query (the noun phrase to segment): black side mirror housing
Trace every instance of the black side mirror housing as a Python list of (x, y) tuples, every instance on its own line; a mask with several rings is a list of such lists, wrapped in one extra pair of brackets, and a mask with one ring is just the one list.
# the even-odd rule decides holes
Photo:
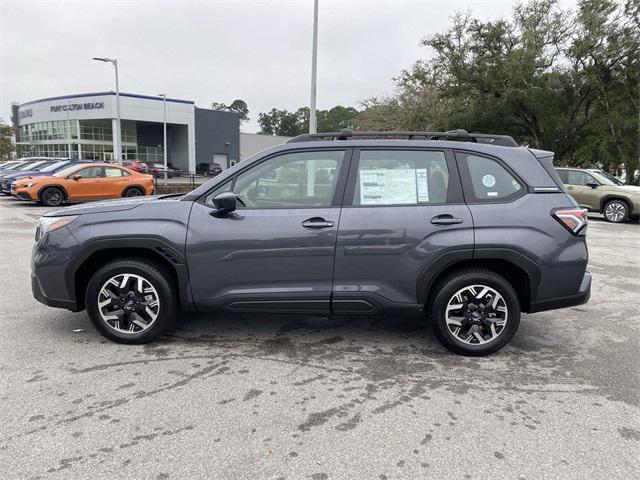
[(79, 174), (76, 174), (71, 177), (71, 178), (76, 181), (82, 178), (83, 177)]
[(210, 212), (210, 215), (215, 216), (221, 216), (226, 215), (236, 210), (237, 206), (237, 200), (236, 195), (232, 192), (223, 192), (213, 198), (213, 202), (215, 209)]
[(593, 189), (597, 188), (600, 185), (597, 183), (593, 182), (589, 182), (585, 185), (591, 187)]

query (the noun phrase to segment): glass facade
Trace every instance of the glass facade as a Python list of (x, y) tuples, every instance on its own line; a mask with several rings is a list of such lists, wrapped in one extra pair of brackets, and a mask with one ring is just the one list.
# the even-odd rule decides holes
[[(69, 158), (69, 153), (68, 144), (42, 144), (38, 145), (18, 145), (18, 155), (21, 157), (58, 157)], [(77, 146), (72, 144), (72, 153), (71, 158), (78, 158), (77, 151)]]
[(164, 151), (163, 147), (156, 147), (138, 146), (138, 160), (143, 162), (147, 162), (162, 163), (164, 159)]
[[(113, 138), (112, 121), (108, 119), (101, 119), (97, 120), (66, 120), (34, 123), (19, 127), (17, 148), (19, 157), (36, 156), (79, 158), (93, 160), (111, 160), (113, 156)], [(123, 145), (122, 154), (124, 160), (138, 159), (136, 121), (121, 120), (121, 126), (122, 142), (135, 145)], [(52, 141), (60, 141), (60, 143), (48, 143)], [(69, 151), (69, 143), (71, 143), (71, 155)], [(155, 155), (151, 154), (151, 158), (155, 159)]]
[(23, 142), (32, 142), (52, 140), (60, 140), (77, 139), (78, 129), (77, 130), (78, 120), (62, 120), (58, 121), (43, 122), (20, 126), (18, 134), (18, 141)]

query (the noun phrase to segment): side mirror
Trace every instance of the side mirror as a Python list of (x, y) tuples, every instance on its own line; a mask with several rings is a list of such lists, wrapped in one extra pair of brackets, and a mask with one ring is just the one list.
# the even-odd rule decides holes
[(213, 199), (213, 203), (216, 208), (210, 212), (210, 215), (217, 216), (226, 215), (236, 210), (237, 204), (237, 200), (236, 195), (232, 192), (223, 192), (218, 195)]
[(82, 178), (82, 175), (78, 174), (75, 174), (74, 176), (73, 174), (71, 178), (76, 181)]
[(589, 182), (585, 184), (587, 185), (585, 186), (591, 187), (593, 189), (597, 188), (600, 185), (597, 183), (593, 182)]

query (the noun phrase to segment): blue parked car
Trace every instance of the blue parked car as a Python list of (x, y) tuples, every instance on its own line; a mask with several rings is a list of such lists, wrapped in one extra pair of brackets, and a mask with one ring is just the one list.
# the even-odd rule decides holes
[(24, 170), (15, 171), (6, 173), (0, 177), (0, 190), (6, 195), (10, 195), (12, 185), (18, 180), (23, 178), (43, 176), (51, 175), (62, 169), (77, 163), (88, 163), (92, 161), (90, 160), (53, 159), (39, 162), (37, 162), (28, 167)]

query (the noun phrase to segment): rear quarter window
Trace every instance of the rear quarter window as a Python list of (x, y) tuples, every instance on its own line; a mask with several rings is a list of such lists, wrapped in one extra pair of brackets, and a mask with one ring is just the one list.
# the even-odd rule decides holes
[(524, 188), (521, 182), (500, 163), (494, 159), (475, 154), (456, 152), (456, 156), (460, 162), (466, 198), (475, 202), (506, 202), (516, 199), (524, 193)]

